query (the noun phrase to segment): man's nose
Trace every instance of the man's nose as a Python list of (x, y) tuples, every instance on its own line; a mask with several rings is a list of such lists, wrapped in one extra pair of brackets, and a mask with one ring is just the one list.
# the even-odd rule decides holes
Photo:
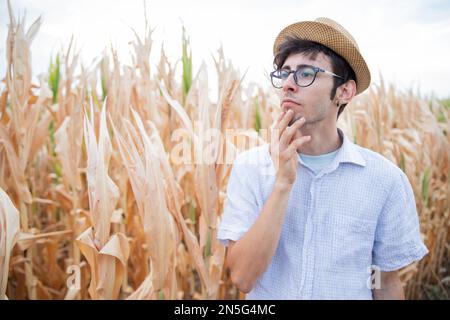
[(284, 82), (282, 88), (284, 92), (296, 92), (298, 89), (298, 87), (294, 79), (294, 75), (292, 72)]

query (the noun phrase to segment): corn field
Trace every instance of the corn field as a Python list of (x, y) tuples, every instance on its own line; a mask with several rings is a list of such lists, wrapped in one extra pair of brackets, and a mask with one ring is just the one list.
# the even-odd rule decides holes
[[(152, 48), (152, 30), (147, 26), (143, 38), (136, 33), (132, 44), (132, 65), (122, 64), (114, 48), (106, 51), (90, 65), (83, 65), (73, 42), (53, 58), (48, 71), (33, 82), (31, 45), (42, 23), (39, 18), (28, 27), (24, 19), (16, 19), (9, 5), (9, 30), (6, 46), (6, 74), (2, 76), (0, 103), (0, 299), (240, 299), (244, 298), (232, 284), (224, 264), (226, 251), (216, 238), (233, 159), (241, 151), (267, 142), (261, 132), (270, 127), (280, 112), (277, 94), (254, 83), (244, 85), (242, 76), (220, 49), (214, 57), (218, 86), (218, 100), (213, 102), (208, 93), (211, 88), (206, 63), (193, 71), (193, 56), (188, 37), (183, 29), (181, 60), (170, 62), (162, 48), (159, 62), (152, 65), (149, 58)], [(348, 106), (339, 120), (338, 126), (358, 144), (380, 153), (400, 167), (407, 175), (414, 189), (423, 238), (430, 252), (425, 259), (402, 270), (401, 275), (408, 298), (425, 299), (450, 298), (450, 248), (449, 183), (450, 163), (449, 106), (442, 102), (399, 91), (394, 87), (381, 82), (356, 99)], [(195, 161), (196, 155), (206, 147), (201, 130), (220, 132), (207, 141), (212, 150), (210, 161)], [(189, 142), (180, 149), (179, 139)]]

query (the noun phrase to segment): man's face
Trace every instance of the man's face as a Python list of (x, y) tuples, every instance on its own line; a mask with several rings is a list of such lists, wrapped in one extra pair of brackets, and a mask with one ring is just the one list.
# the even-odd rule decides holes
[[(296, 120), (305, 117), (306, 121), (305, 126), (316, 124), (324, 120), (331, 121), (332, 119), (336, 120), (337, 114), (337, 109), (330, 97), (333, 86), (333, 77), (322, 72), (318, 72), (315, 81), (309, 87), (299, 87), (294, 80), (292, 73), (283, 85), (280, 91), (281, 105), (282, 110), (285, 111), (292, 109), (295, 114), (294, 118), (291, 124)], [(331, 64), (328, 57), (320, 52), (314, 59), (301, 53), (289, 55), (281, 69), (296, 70), (299, 65), (310, 65), (319, 67), (332, 72)]]

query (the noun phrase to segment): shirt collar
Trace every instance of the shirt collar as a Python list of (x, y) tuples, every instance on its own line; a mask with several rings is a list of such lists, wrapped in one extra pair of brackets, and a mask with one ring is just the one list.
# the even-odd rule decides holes
[(351, 163), (362, 166), (366, 166), (366, 162), (355, 144), (349, 140), (347, 136), (343, 132), (342, 130), (338, 128), (338, 133), (343, 140), (343, 143), (340, 150), (335, 158), (338, 160), (338, 163)]
[[(338, 128), (337, 130), (340, 137), (343, 142), (335, 157), (333, 161), (323, 174), (328, 173), (336, 170), (340, 163), (352, 163), (364, 167), (366, 164), (366, 162), (357, 148), (357, 146), (349, 140), (347, 136), (344, 134), (342, 130)], [(303, 164), (304, 164), (299, 155), (298, 161)]]

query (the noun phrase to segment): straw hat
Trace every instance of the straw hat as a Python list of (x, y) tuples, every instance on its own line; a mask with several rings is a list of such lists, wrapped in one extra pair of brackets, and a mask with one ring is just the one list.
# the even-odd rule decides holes
[(371, 78), (370, 72), (366, 63), (360, 52), (356, 42), (349, 32), (336, 22), (328, 18), (319, 18), (314, 21), (304, 21), (292, 24), (283, 29), (276, 38), (273, 49), (276, 56), (280, 46), (287, 36), (291, 36), (306, 40), (317, 42), (329, 48), (341, 56), (347, 61), (354, 71), (356, 76), (357, 90), (357, 94), (361, 93), (370, 86)]

